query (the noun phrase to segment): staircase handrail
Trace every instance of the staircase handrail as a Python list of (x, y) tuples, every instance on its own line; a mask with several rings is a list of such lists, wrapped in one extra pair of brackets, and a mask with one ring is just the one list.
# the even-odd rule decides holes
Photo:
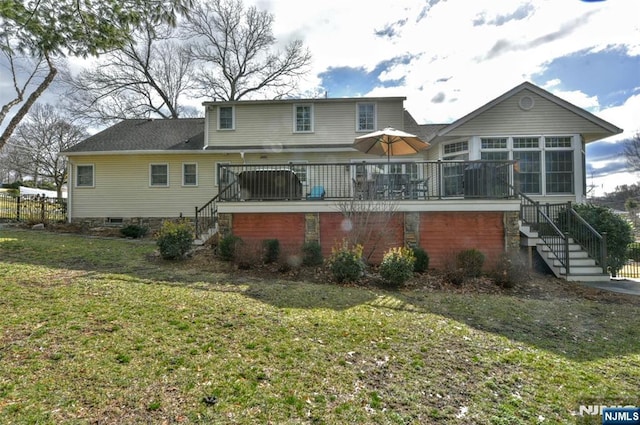
[(595, 259), (598, 265), (603, 268), (603, 271), (606, 271), (607, 265), (606, 233), (601, 234), (592, 226), (572, 207), (568, 209), (572, 219), (571, 223), (574, 224), (576, 219), (579, 225), (587, 231), (585, 236), (578, 230), (571, 232), (571, 236), (580, 244), (582, 248), (586, 250), (591, 258)]
[[(564, 268), (567, 274), (569, 273), (569, 238), (556, 224), (549, 215), (542, 210), (539, 202), (535, 201), (517, 189), (516, 193), (520, 195), (521, 199), (520, 218), (523, 223), (531, 225), (538, 233), (539, 238), (554, 254), (556, 258)], [(535, 218), (532, 222), (530, 215), (526, 213), (527, 203), (535, 209)]]

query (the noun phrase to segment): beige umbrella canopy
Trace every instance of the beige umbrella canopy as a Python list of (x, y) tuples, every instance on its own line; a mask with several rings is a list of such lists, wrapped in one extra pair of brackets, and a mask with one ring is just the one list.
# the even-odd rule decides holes
[(381, 156), (385, 154), (390, 162), (390, 156), (407, 155), (414, 154), (429, 147), (430, 143), (421, 140), (418, 136), (388, 127), (384, 129), (363, 135), (356, 138), (353, 145), (354, 148), (364, 153), (372, 154)]

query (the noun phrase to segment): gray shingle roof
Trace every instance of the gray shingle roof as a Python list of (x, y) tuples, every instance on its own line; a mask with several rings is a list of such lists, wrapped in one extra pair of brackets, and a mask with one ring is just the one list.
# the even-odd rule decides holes
[(132, 119), (124, 120), (88, 138), (65, 151), (66, 153), (93, 152), (137, 151), (182, 150), (198, 150), (204, 147), (204, 118), (187, 119)]

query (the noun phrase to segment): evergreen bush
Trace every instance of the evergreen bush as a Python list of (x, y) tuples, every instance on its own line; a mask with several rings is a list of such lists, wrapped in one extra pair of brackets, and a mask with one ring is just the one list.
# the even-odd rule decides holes
[(414, 272), (419, 273), (423, 273), (427, 271), (429, 266), (429, 257), (427, 252), (422, 248), (418, 246), (412, 248), (413, 254), (415, 258), (414, 267)]
[(385, 254), (379, 268), (379, 272), (383, 280), (388, 284), (392, 286), (399, 286), (403, 284), (412, 277), (415, 263), (415, 258), (411, 249), (403, 247), (390, 248)]
[(218, 244), (218, 254), (222, 260), (226, 261), (230, 261), (234, 260), (238, 246), (242, 243), (242, 239), (237, 236), (232, 234), (228, 234), (221, 238)]
[(194, 240), (194, 230), (192, 224), (185, 220), (177, 222), (169, 221), (164, 221), (162, 226), (156, 236), (157, 242), (161, 256), (165, 259), (180, 259), (184, 257), (191, 248)]
[(350, 246), (346, 240), (341, 245), (333, 248), (332, 253), (328, 261), (329, 268), (335, 281), (340, 283), (345, 282), (354, 282), (358, 280), (363, 276), (365, 269), (365, 265), (362, 258), (363, 250), (362, 245)]
[(120, 233), (125, 237), (133, 238), (135, 239), (144, 237), (148, 231), (148, 227), (138, 225), (134, 224), (130, 224), (120, 229)]
[(311, 241), (305, 243), (302, 247), (302, 264), (305, 266), (320, 266), (323, 262), (323, 258), (322, 254), (321, 245), (316, 241)]

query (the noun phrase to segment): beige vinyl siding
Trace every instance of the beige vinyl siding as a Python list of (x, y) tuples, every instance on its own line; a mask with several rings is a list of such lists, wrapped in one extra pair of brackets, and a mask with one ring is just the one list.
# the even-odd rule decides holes
[[(543, 134), (564, 134), (602, 132), (602, 128), (574, 113), (529, 91), (525, 91), (509, 98), (448, 133), (448, 137), (475, 135), (479, 136), (488, 135), (520, 135)], [(534, 99), (534, 106), (529, 110), (524, 110), (519, 107), (519, 101), (524, 96), (529, 96)]]
[[(297, 133), (293, 131), (294, 117), (293, 103), (285, 103), (235, 104), (235, 130), (217, 130), (217, 106), (210, 106), (207, 112), (208, 126), (208, 146), (264, 146), (266, 151), (276, 149), (280, 146), (293, 145), (325, 145), (350, 143), (362, 132), (356, 132), (356, 100), (347, 102), (300, 102), (306, 104), (313, 103), (314, 115), (314, 131), (309, 133)], [(375, 100), (377, 113), (377, 129), (388, 127), (403, 128), (403, 100)]]
[[(188, 217), (193, 216), (195, 207), (201, 206), (213, 197), (218, 190), (214, 186), (214, 169), (217, 157), (210, 155), (200, 155), (187, 154), (183, 155), (134, 155), (86, 156), (71, 158), (74, 164), (94, 164), (95, 186), (90, 188), (72, 187), (72, 217), (177, 217), (181, 214)], [(149, 182), (149, 167), (150, 163), (159, 164), (169, 164), (169, 187), (150, 187)], [(198, 186), (182, 186), (182, 163), (198, 163)], [(217, 159), (224, 160), (223, 156)]]

